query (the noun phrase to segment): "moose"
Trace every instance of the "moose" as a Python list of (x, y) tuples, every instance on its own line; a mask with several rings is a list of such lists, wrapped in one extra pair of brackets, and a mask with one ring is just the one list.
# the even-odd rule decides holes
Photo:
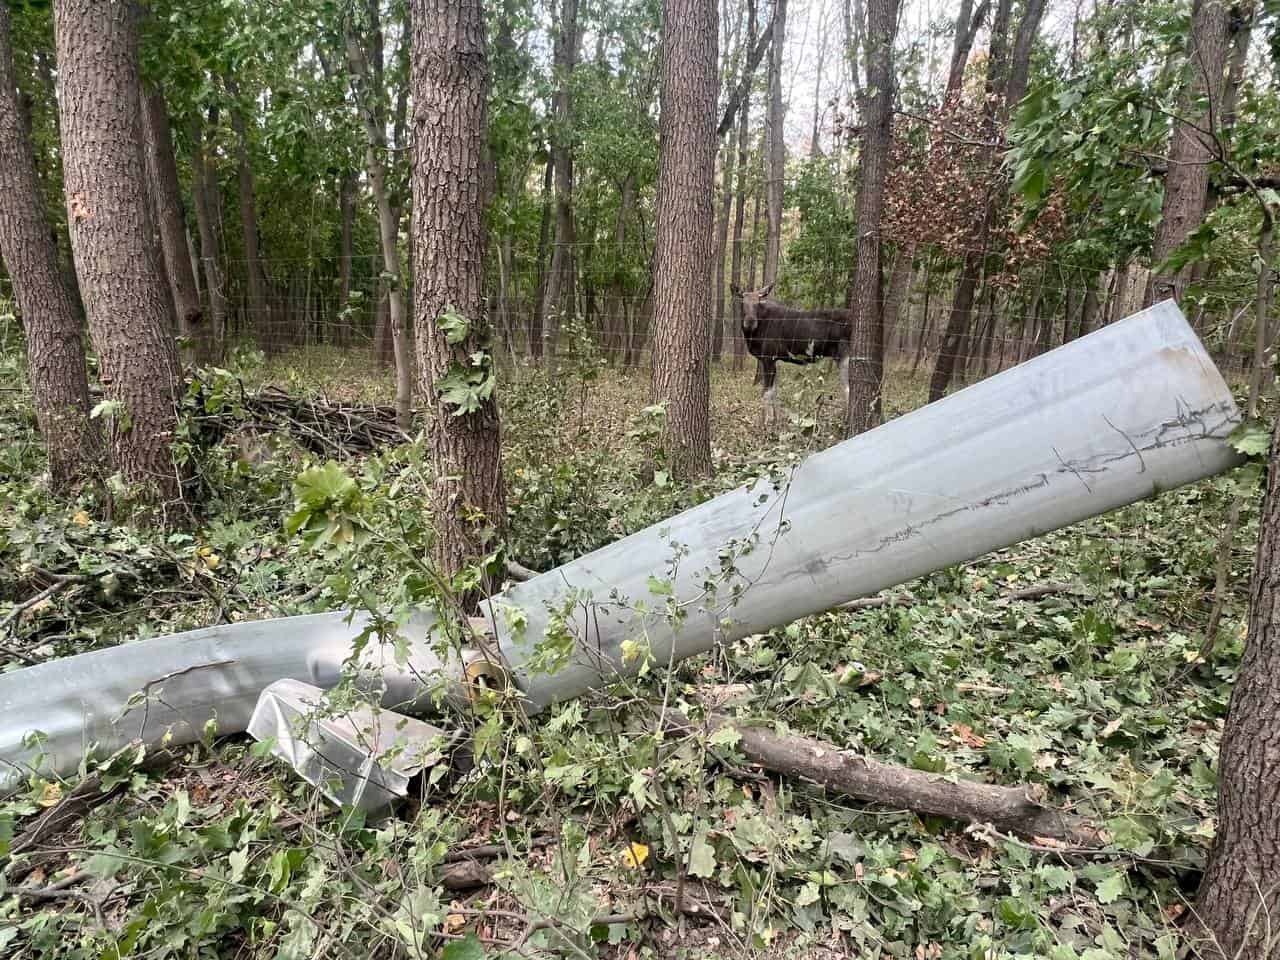
[(847, 400), (850, 347), (850, 316), (848, 310), (793, 308), (768, 298), (776, 284), (772, 282), (757, 291), (745, 291), (731, 285), (732, 296), (741, 302), (741, 324), (748, 352), (759, 360), (762, 374), (766, 426), (771, 426), (777, 418), (776, 382), (778, 361), (809, 365), (826, 357), (837, 360), (840, 378)]

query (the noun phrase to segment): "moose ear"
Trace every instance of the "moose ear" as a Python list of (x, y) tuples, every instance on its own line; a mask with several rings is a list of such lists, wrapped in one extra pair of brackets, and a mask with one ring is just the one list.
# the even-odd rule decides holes
[(766, 297), (770, 295), (776, 284), (776, 280), (767, 284), (758, 292), (761, 297)]
[(734, 298), (741, 299), (743, 295), (743, 291), (739, 285), (731, 282), (730, 289), (731, 294)]

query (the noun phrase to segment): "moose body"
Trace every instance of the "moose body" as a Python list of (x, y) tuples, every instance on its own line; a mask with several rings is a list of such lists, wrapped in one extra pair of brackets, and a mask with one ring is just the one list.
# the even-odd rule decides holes
[(837, 360), (841, 382), (847, 399), (850, 340), (850, 316), (847, 310), (794, 308), (768, 298), (774, 287), (772, 283), (757, 291), (745, 292), (733, 287), (732, 293), (742, 304), (742, 329), (748, 352), (760, 361), (766, 424), (772, 424), (777, 416), (776, 384), (778, 361), (809, 365), (826, 357)]

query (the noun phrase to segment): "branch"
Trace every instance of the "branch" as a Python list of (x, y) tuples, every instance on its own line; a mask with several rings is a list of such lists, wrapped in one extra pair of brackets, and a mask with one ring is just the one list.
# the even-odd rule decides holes
[(717, 138), (721, 138), (732, 128), (737, 111), (748, 93), (753, 76), (772, 38), (774, 23), (771, 19), (750, 54), (739, 81), (730, 97), (717, 130)]

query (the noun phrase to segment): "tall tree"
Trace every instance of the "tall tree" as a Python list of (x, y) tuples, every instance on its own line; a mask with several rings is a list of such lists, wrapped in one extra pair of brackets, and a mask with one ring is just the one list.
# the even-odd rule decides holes
[(181, 196), (169, 115), (163, 94), (158, 88), (144, 86), (141, 109), (146, 155), (146, 166), (160, 239), (161, 251), (180, 333), (191, 342), (191, 357), (198, 363), (206, 362), (210, 355), (207, 331), (187, 244), (187, 231)]
[(387, 179), (387, 115), (382, 57), (383, 35), (378, 4), (374, 2), (368, 5), (367, 19), (361, 31), (350, 18), (345, 23), (344, 38), (354, 97), (366, 134), (366, 168), (377, 213), (384, 274), (387, 290), (389, 331), (396, 372), (396, 400), (397, 420), (402, 429), (410, 426), (413, 383), (412, 359), (407, 331), (399, 243), (400, 214), (393, 206)]
[(139, 494), (162, 505), (182, 500), (182, 475), (173, 457), (179, 372), (170, 295), (147, 235), (149, 216), (141, 138), (136, 6), (131, 0), (55, 0), (54, 12), (65, 192), (72, 247), (81, 290), (107, 396), (116, 406), (109, 429), (114, 465), (129, 482), (137, 484)]
[(782, 222), (785, 191), (785, 105), (783, 97), (782, 76), (786, 34), (787, 0), (775, 0), (772, 28), (772, 45), (770, 51), (768, 100), (766, 129), (767, 135), (767, 176), (765, 189), (767, 219), (763, 274), (764, 285), (775, 282), (780, 264)]
[(1229, 958), (1273, 958), (1278, 944), (1271, 917), (1280, 906), (1280, 763), (1280, 424), (1278, 420), (1272, 439), (1260, 536), (1252, 572), (1247, 639), (1231, 698), (1219, 756), (1219, 792), (1217, 832), (1198, 898), (1198, 915), (1217, 944), (1205, 955)]
[[(238, 191), (242, 238), (248, 293), (246, 325), (255, 325), (266, 350), (272, 351), (282, 347), (274, 326), (268, 301), (266, 274), (262, 262), (261, 243), (258, 219), (255, 178), (250, 159), (247, 123), (241, 105), (234, 105), (231, 111), (232, 128), (235, 136), (238, 179)], [(239, 95), (239, 83), (228, 77), (225, 82), (229, 93), (234, 97)]]
[(850, 300), (851, 361), (848, 369), (849, 389), (846, 427), (848, 435), (855, 436), (880, 424), (885, 335), (883, 308), (881, 223), (885, 200), (885, 185), (892, 132), (894, 86), (893, 53), (898, 17), (898, 0), (868, 0), (866, 7), (867, 86), (862, 98), (862, 128), (859, 189), (856, 204), (857, 239), (855, 271)]
[(37, 179), (33, 149), (22, 118), (11, 46), (11, 21), (8, 6), (0, 3), (0, 198), (0, 255), (11, 278), (26, 334), (29, 373), (36, 416), (46, 445), (52, 489), (61, 493), (97, 471), (101, 450), (100, 436), (89, 418), (89, 396), (81, 323), (60, 269), (57, 250)]
[(660, 148), (657, 195), (654, 279), (653, 399), (667, 405), (667, 456), (673, 472), (680, 477), (703, 477), (711, 472), (709, 412), (710, 389), (708, 351), (713, 250), (718, 34), (716, 0), (663, 0)]
[(445, 577), (455, 577), (472, 559), (485, 555), (505, 524), (505, 495), (502, 476), (499, 413), (493, 393), (494, 359), (489, 351), (485, 319), (483, 262), (486, 244), (484, 164), (488, 78), (483, 0), (412, 0), (413, 175), (413, 225), (416, 292), (414, 302), (420, 392), (431, 412), (429, 436), (434, 466), (435, 559)]
[[(1210, 165), (1217, 154), (1215, 138), (1221, 124), (1225, 87), (1225, 74), (1231, 42), (1231, 7), (1225, 0), (1194, 0), (1180, 107), (1181, 116), (1173, 123), (1161, 215), (1152, 248), (1152, 263), (1156, 270), (1203, 223), (1208, 199)], [(1186, 289), (1189, 267), (1170, 272), (1152, 273), (1144, 301), (1148, 304), (1171, 297), (1179, 300)]]
[(551, 158), (554, 169), (555, 239), (545, 293), (543, 337), (547, 356), (555, 356), (560, 334), (560, 323), (564, 316), (573, 313), (575, 301), (575, 230), (573, 204), (574, 177), (573, 168), (573, 78), (579, 55), (578, 0), (560, 0), (553, 59), (556, 85), (553, 101), (553, 119), (551, 135)]
[[(222, 263), (221, 236), (222, 197), (215, 160), (205, 145), (205, 129), (198, 115), (191, 119), (193, 200), (199, 239), (199, 258), (205, 278), (205, 286), (208, 292), (210, 327), (208, 338), (212, 358), (216, 358), (221, 352), (227, 333), (228, 304), (225, 275)], [(210, 129), (216, 127), (218, 113), (215, 106), (209, 109)]]

